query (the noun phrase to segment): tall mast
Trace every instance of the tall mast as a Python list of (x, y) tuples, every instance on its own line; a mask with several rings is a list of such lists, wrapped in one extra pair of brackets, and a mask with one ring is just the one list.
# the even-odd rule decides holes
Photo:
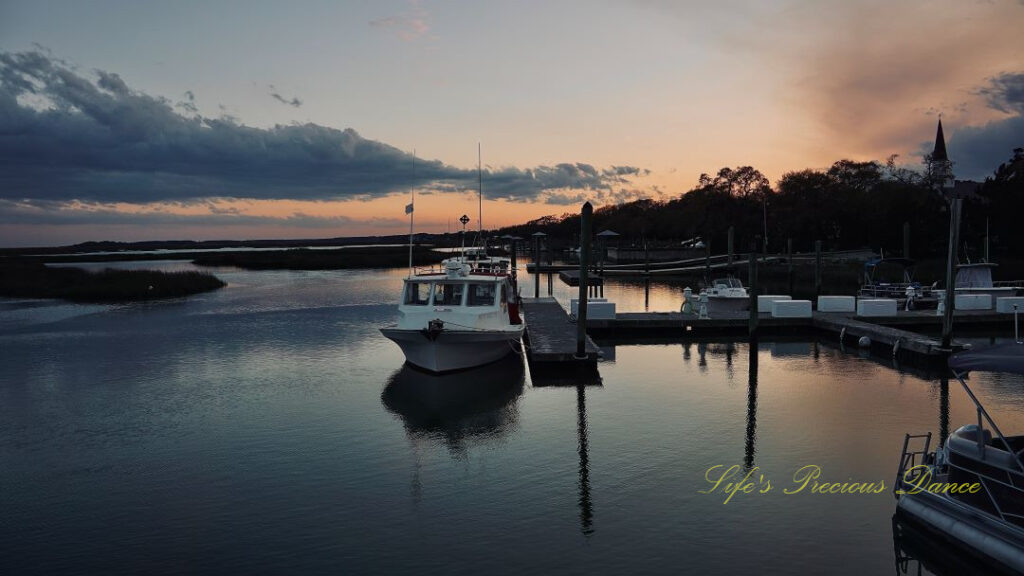
[(479, 232), (482, 238), (482, 174), (481, 151), (481, 145), (478, 141), (478, 220)]

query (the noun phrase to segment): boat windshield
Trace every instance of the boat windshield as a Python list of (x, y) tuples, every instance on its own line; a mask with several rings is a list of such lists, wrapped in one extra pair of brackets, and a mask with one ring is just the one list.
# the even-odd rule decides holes
[(494, 284), (472, 283), (469, 286), (469, 290), (467, 302), (467, 306), (490, 306), (494, 304), (496, 292)]
[(434, 286), (433, 305), (438, 306), (460, 306), (462, 302), (464, 290), (464, 283), (436, 283)]
[(407, 305), (428, 305), (430, 294), (430, 287), (429, 283), (411, 282), (407, 282), (403, 302)]
[(726, 288), (743, 288), (742, 284), (739, 279), (735, 278), (723, 278), (714, 280), (713, 284), (715, 287)]

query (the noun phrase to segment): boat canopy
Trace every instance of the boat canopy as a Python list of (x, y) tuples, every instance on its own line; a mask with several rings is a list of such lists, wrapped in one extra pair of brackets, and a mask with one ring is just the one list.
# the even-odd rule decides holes
[(1004, 372), (1024, 375), (1024, 343), (1010, 343), (977, 350), (964, 351), (952, 355), (949, 359), (949, 367), (959, 374), (971, 371)]
[(960, 265), (957, 269), (955, 284), (956, 288), (989, 288), (993, 287), (992, 270), (996, 265), (991, 263)]

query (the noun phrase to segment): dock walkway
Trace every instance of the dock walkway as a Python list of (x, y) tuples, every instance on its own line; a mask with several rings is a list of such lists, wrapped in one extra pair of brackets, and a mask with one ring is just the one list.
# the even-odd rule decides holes
[(575, 357), (577, 347), (576, 343), (577, 325), (571, 321), (568, 313), (555, 299), (550, 298), (523, 299), (522, 310), (526, 325), (526, 332), (524, 336), (527, 346), (527, 355), (532, 367), (541, 368), (551, 368), (557, 365), (575, 364), (596, 365), (600, 350), (588, 334), (585, 345), (586, 359), (579, 359)]

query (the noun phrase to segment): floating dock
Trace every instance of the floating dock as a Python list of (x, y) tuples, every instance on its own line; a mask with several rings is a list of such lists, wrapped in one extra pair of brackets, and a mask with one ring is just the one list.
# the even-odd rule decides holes
[(577, 325), (561, 305), (554, 298), (523, 299), (522, 311), (526, 325), (524, 340), (527, 346), (527, 356), (532, 369), (546, 370), (561, 367), (579, 367), (595, 369), (599, 355), (599, 349), (589, 335), (585, 339), (585, 358), (577, 358)]
[[(919, 311), (901, 312), (892, 317), (857, 317), (854, 313), (814, 312), (811, 318), (773, 318), (763, 313), (758, 315), (758, 333), (763, 336), (791, 336), (816, 332), (848, 344), (856, 344), (861, 337), (868, 337), (873, 349), (880, 349), (927, 361), (944, 359), (949, 353), (964, 348), (956, 342), (949, 348), (942, 348), (940, 340), (918, 331), (937, 332), (941, 329), (942, 317), (936, 315), (934, 310)], [(720, 313), (709, 319), (700, 319), (694, 315), (675, 312), (645, 312), (641, 313), (618, 313), (615, 319), (587, 321), (588, 333), (599, 338), (622, 339), (736, 337), (746, 337), (749, 330), (749, 314), (745, 312)], [(955, 311), (954, 326), (961, 333), (975, 329), (999, 329), (1012, 330), (1013, 316), (985, 311)]]
[[(562, 281), (570, 286), (579, 286), (580, 274), (578, 268), (577, 269), (567, 270), (563, 270), (558, 273), (559, 277)], [(594, 273), (589, 273), (587, 279), (588, 286), (592, 287), (597, 286), (603, 286), (603, 277)]]

